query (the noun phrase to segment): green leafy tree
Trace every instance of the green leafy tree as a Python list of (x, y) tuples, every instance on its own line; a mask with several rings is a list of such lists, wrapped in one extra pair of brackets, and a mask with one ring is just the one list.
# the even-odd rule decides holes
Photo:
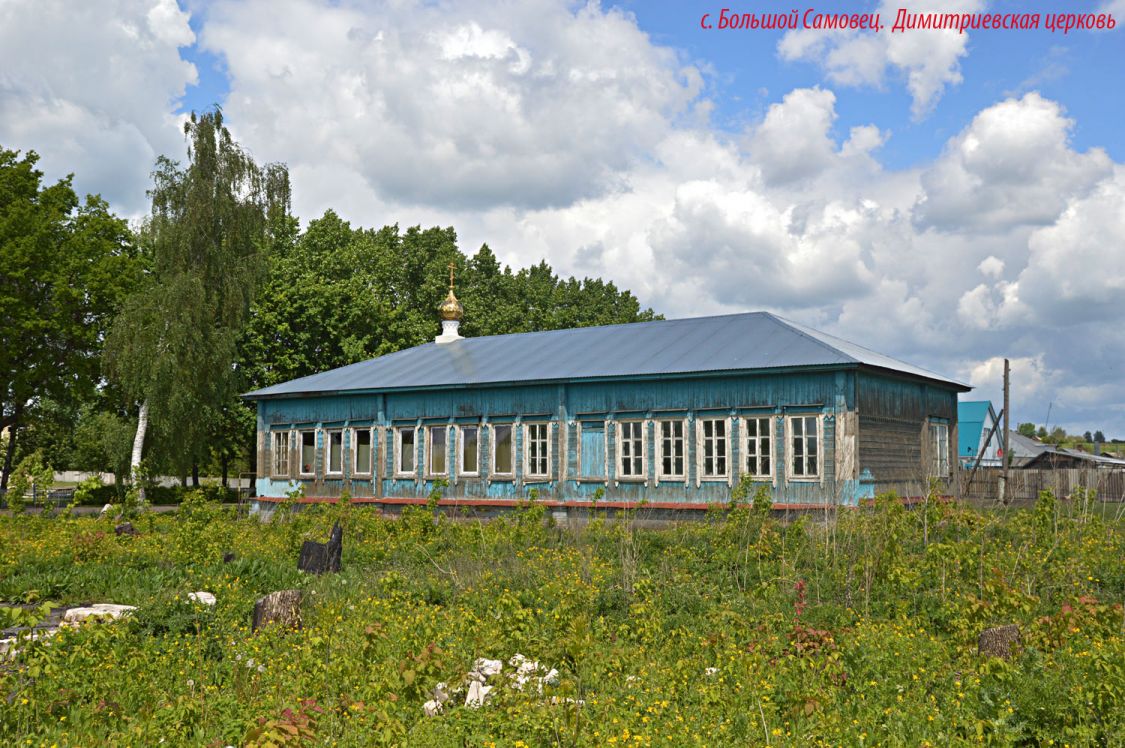
[(0, 428), (11, 428), (1, 485), (6, 485), (18, 439), (18, 430), (42, 413), (56, 413), (92, 397), (100, 376), (100, 351), (105, 333), (122, 300), (139, 281), (141, 268), (127, 223), (111, 214), (101, 197), (89, 196), (80, 204), (69, 176), (48, 187), (42, 184), (42, 173), (35, 168), (39, 156), (0, 148), (0, 341)]
[(1067, 438), (1067, 432), (1061, 427), (1054, 427), (1044, 441), (1057, 445), (1062, 444)]
[(471, 258), (460, 253), (454, 229), (387, 226), (377, 230), (356, 229), (331, 211), (310, 223), (304, 233), (274, 254), (269, 273), (240, 345), (240, 366), (254, 387), (266, 386), (428, 342), (438, 333), (437, 304), (445, 297), (449, 262), (456, 266), (457, 294), (467, 309), (462, 331), (467, 337), (653, 319), (652, 310), (642, 310), (634, 295), (599, 280), (559, 279), (545, 262), (516, 272), (501, 266), (486, 244)]
[(1040, 426), (1035, 434), (1037, 438), (1042, 441), (1047, 439), (1049, 435), (1047, 430), (1045, 426)]
[(1093, 435), (1093, 441), (1100, 444), (1105, 443), (1106, 439), (1104, 434), (1101, 430), (1096, 430)]
[(198, 117), (194, 113), (184, 127), (189, 149), (187, 167), (161, 156), (153, 173), (152, 208), (140, 234), (152, 268), (140, 291), (128, 299), (105, 344), (109, 371), (128, 398), (140, 404), (130, 464), (134, 474), (141, 461), (146, 434), (150, 421), (168, 465), (182, 474), (206, 455), (212, 423), (208, 415), (228, 403), (241, 384), (236, 366), (237, 346), (274, 237), (288, 230), (289, 186), (287, 169), (281, 165), (259, 166), (232, 138), (218, 109)]
[(120, 489), (130, 472), (130, 462), (131, 448), (135, 425), (127, 413), (104, 404), (100, 407), (92, 404), (81, 411), (74, 432), (72, 467), (99, 472), (112, 472), (116, 477), (116, 484)]
[(54, 471), (50, 464), (45, 461), (42, 452), (36, 451), (26, 456), (14, 470), (11, 488), (7, 495), (8, 506), (15, 513), (21, 513), (25, 506), (25, 496), (29, 491), (43, 495), (50, 490), (53, 484)]
[(1020, 423), (1017, 428), (1017, 432), (1021, 435), (1030, 438), (1034, 438), (1036, 435), (1036, 428), (1035, 424), (1028, 422)]

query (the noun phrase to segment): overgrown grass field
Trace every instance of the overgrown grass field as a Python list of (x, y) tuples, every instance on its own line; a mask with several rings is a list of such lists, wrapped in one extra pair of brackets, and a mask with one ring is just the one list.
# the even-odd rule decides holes
[[(1120, 745), (1125, 743), (1125, 533), (1121, 520), (1045, 494), (1032, 510), (986, 512), (940, 501), (910, 510), (890, 496), (867, 508), (782, 524), (761, 501), (713, 512), (706, 521), (648, 530), (629, 520), (557, 528), (536, 505), (493, 521), (455, 520), (416, 508), (393, 520), (359, 505), (315, 506), (262, 524), (198, 497), (189, 497), (176, 515), (143, 516), (133, 522), (141, 534), (116, 536), (110, 519), (0, 517), (0, 601), (41, 603), (115, 602), (139, 606), (131, 619), (64, 630), (0, 663), (0, 746), (255, 745), (549, 746)], [(423, 714), (437, 682), (456, 688), (479, 657), (505, 660), (486, 704), (474, 710), (456, 693), (436, 717)], [(304, 590), (303, 629), (249, 631), (254, 601), (265, 593), (290, 587)], [(343, 572), (317, 577), (295, 570), (302, 540), (324, 540), (337, 518), (344, 527)], [(976, 637), (985, 626), (1018, 623), (1023, 643), (1009, 660), (979, 656)], [(517, 687), (506, 661), (518, 653), (560, 672), (557, 683)], [(214, 609), (190, 603), (186, 595), (200, 589), (216, 594)]]

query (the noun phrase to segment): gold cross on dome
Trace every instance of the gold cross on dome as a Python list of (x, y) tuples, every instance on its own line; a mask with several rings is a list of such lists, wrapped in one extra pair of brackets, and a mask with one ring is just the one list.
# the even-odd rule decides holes
[(450, 273), (450, 291), (452, 291), (454, 287), (454, 272), (456, 267), (454, 262), (450, 262), (448, 266)]

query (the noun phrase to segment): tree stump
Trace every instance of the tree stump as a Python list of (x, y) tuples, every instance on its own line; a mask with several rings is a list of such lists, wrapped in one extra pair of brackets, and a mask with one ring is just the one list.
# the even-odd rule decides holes
[(1014, 645), (1018, 645), (1021, 640), (1019, 626), (1012, 624), (982, 630), (979, 636), (978, 643), (978, 654), (982, 656), (1008, 658), (1014, 653)]
[(298, 562), (298, 570), (306, 572), (320, 574), (327, 572), (338, 572), (341, 566), (342, 544), (342, 529), (339, 524), (335, 522), (328, 542), (324, 544), (313, 541), (304, 541)]
[(231, 563), (236, 560), (236, 554), (232, 551), (226, 551), (223, 555), (222, 559), (224, 564)]
[(255, 604), (252, 627), (254, 631), (270, 624), (279, 624), (288, 628), (301, 629), (301, 619), (300, 606), (303, 593), (299, 590), (283, 590), (271, 593), (258, 600)]
[(114, 527), (115, 534), (118, 536), (125, 535), (134, 536), (138, 534), (131, 522), (124, 522)]

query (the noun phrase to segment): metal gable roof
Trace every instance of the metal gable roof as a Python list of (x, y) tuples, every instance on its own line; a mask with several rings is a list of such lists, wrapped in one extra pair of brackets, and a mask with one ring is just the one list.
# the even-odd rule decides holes
[(470, 338), (442, 344), (430, 343), (258, 390), (244, 396), (249, 399), (319, 393), (475, 386), (490, 384), (773, 369), (777, 368), (867, 365), (892, 370), (966, 389), (966, 385), (768, 313), (757, 312), (739, 314)]

